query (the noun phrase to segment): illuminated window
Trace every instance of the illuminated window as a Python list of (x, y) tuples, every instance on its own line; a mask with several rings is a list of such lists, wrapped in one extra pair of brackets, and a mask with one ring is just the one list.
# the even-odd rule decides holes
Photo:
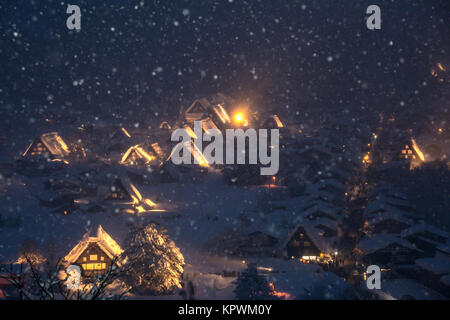
[(87, 258), (85, 257), (83, 257), (83, 262), (86, 262), (87, 260)]
[(100, 258), (101, 261), (104, 261), (104, 257), (102, 255)]
[(98, 259), (97, 255), (90, 255), (90, 261), (97, 261)]
[(106, 264), (102, 263), (96, 263), (94, 269), (97, 270), (101, 270), (105, 268), (103, 266)]

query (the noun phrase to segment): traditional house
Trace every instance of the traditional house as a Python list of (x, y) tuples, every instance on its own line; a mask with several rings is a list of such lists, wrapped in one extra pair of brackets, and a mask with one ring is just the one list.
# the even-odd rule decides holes
[(184, 112), (184, 115), (185, 121), (189, 122), (187, 123), (192, 123), (199, 120), (203, 118), (207, 112), (210, 105), (209, 101), (205, 98), (195, 100)]
[(231, 121), (230, 117), (227, 112), (223, 106), (224, 101), (227, 100), (225, 97), (219, 94), (215, 96), (209, 100), (205, 98), (197, 99), (185, 110), (181, 109), (180, 113), (177, 120), (175, 124), (172, 128), (176, 128), (181, 127), (185, 124), (192, 126), (194, 121), (198, 121), (208, 119), (207, 122), (212, 122), (214, 126), (222, 130), (231, 126)]
[(414, 261), (421, 255), (422, 251), (413, 246), (410, 242), (395, 235), (391, 234), (379, 234), (369, 238), (365, 239), (360, 242), (355, 250), (358, 260), (365, 265), (370, 265), (375, 264), (381, 267), (390, 267), (401, 264), (414, 264)]
[(121, 127), (113, 131), (113, 133), (109, 136), (109, 140), (107, 143), (107, 152), (116, 152), (121, 153), (128, 149), (133, 140), (131, 135), (125, 128)]
[[(144, 198), (136, 186), (132, 183), (128, 177), (124, 176), (115, 179), (112, 185), (108, 187), (104, 185), (99, 186), (97, 192), (97, 198), (103, 205), (118, 208), (122, 208), (124, 212), (131, 213), (140, 213), (157, 210), (157, 204), (148, 198)], [(80, 199), (76, 201), (81, 201), (84, 199)]]
[(115, 261), (119, 267), (122, 262), (120, 256), (123, 252), (123, 250), (115, 240), (99, 225), (98, 227), (96, 236), (90, 236), (91, 231), (89, 231), (83, 236), (81, 240), (64, 258), (63, 262), (68, 265), (78, 265), (82, 270), (82, 276), (87, 278), (101, 275), (107, 272), (113, 261)]
[(312, 221), (313, 221), (319, 218), (327, 218), (332, 220), (336, 220), (338, 216), (339, 210), (339, 209), (335, 207), (323, 202), (324, 201), (317, 201), (316, 203), (312, 202), (311, 205), (303, 207), (302, 216), (303, 216)]
[(450, 287), (448, 282), (448, 278), (450, 275), (450, 261), (438, 258), (423, 258), (415, 260), (415, 264), (419, 267), (415, 276), (421, 283), (427, 286), (448, 297), (450, 297)]
[(427, 224), (418, 224), (413, 226), (402, 231), (401, 236), (403, 238), (414, 244), (415, 246), (423, 251), (425, 255), (430, 256), (434, 256), (436, 253), (436, 249), (440, 246), (445, 245), (449, 237), (448, 233)]
[(408, 228), (414, 224), (414, 222), (406, 218), (400, 214), (387, 211), (383, 212), (379, 212), (375, 214), (371, 215), (367, 222), (372, 234), (400, 234), (404, 230)]
[(144, 148), (140, 145), (136, 145), (131, 147), (124, 153), (120, 162), (121, 164), (132, 165), (144, 165), (156, 160), (156, 152), (152, 152), (153, 154), (150, 153), (144, 150)]
[(314, 226), (307, 224), (297, 225), (289, 235), (282, 248), (285, 257), (292, 258), (299, 258), (303, 261), (310, 262), (308, 261), (325, 262), (330, 261), (336, 254), (336, 243), (334, 237), (327, 237), (323, 236), (323, 231), (314, 227)]
[(51, 132), (43, 134), (29, 145), (29, 146), (23, 154), (24, 157), (31, 156), (42, 156), (53, 160), (58, 159), (62, 159), (70, 154), (70, 151), (67, 145), (59, 135), (57, 132)]

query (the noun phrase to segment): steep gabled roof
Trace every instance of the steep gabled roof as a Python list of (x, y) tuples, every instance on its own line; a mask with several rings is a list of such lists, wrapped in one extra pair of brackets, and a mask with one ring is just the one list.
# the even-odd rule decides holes
[(398, 213), (389, 211), (387, 212), (380, 212), (375, 215), (371, 217), (370, 217), (368, 221), (370, 225), (376, 224), (387, 220), (393, 220), (404, 223), (405, 224), (411, 226), (415, 223), (411, 220)]
[(323, 234), (323, 231), (315, 227), (311, 224), (307, 223), (303, 223), (295, 226), (295, 228), (289, 233), (287, 238), (282, 247), (284, 249), (290, 242), (293, 236), (295, 235), (299, 228), (303, 228), (303, 229), (308, 237), (313, 243), (321, 252), (330, 254), (336, 251), (335, 243), (336, 237), (324, 237), (320, 234)]
[(152, 156), (147, 152), (140, 145), (136, 145), (131, 147), (126, 151), (122, 157), (121, 161), (122, 165), (123, 163), (127, 163), (132, 156), (134, 155), (139, 159), (141, 159), (145, 161), (145, 162), (149, 162), (157, 158)]
[(415, 264), (419, 266), (419, 267), (432, 273), (437, 275), (448, 274), (450, 273), (450, 261), (448, 260), (436, 258), (422, 258), (415, 260)]
[(23, 154), (25, 157), (32, 148), (35, 144), (41, 142), (52, 156), (63, 157), (69, 155), (70, 151), (67, 145), (57, 132), (52, 132), (48, 133), (43, 133), (40, 137), (30, 144), (26, 151)]
[(116, 241), (99, 225), (97, 229), (97, 235), (93, 237), (90, 236), (91, 230), (84, 234), (81, 240), (64, 258), (65, 261), (69, 263), (75, 263), (82, 253), (87, 249), (90, 244), (97, 244), (105, 253), (110, 259), (121, 255), (123, 251)]
[(110, 139), (121, 139), (119, 138), (129, 139), (131, 138), (131, 134), (124, 128), (122, 127), (117, 129), (111, 134)]
[(417, 224), (413, 226), (402, 231), (401, 236), (403, 237), (407, 237), (412, 235), (419, 234), (424, 232), (428, 232), (439, 236), (445, 238), (449, 239), (449, 235), (448, 233), (433, 226), (426, 224)]
[(409, 242), (393, 234), (379, 234), (374, 237), (362, 240), (358, 245), (358, 249), (359, 249), (365, 254), (369, 254), (375, 252), (379, 250), (387, 247), (393, 244), (397, 244), (411, 250), (418, 251), (422, 251), (415, 247)]
[(185, 114), (190, 113), (202, 113), (206, 112), (210, 104), (207, 99), (203, 98), (199, 99), (197, 99), (186, 109)]
[(393, 214), (396, 214), (400, 216), (403, 215), (408, 214), (408, 211), (403, 210), (383, 201), (379, 201), (375, 200), (376, 201), (373, 201), (365, 208), (364, 213), (366, 215), (370, 215), (377, 214), (383, 212), (389, 212)]

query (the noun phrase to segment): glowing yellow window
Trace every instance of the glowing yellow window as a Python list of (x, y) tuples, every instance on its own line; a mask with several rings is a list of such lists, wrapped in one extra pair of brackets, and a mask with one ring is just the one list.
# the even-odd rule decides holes
[(412, 150), (408, 150), (408, 154), (412, 154)]
[(100, 258), (101, 261), (104, 261), (104, 257), (102, 255)]
[(90, 255), (90, 261), (97, 261), (98, 259), (97, 255)]
[(402, 150), (402, 154), (406, 154), (406, 150)]
[(95, 270), (102, 270), (102, 263), (96, 263), (94, 267)]
[(85, 257), (83, 257), (83, 262), (86, 262), (87, 260), (87, 258)]
[(94, 264), (90, 263), (86, 264), (86, 270), (94, 270)]

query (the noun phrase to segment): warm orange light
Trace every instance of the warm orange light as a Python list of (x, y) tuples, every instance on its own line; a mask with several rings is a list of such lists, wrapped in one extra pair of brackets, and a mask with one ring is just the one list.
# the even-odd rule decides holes
[(415, 139), (411, 138), (413, 139), (411, 139), (413, 148), (416, 152), (419, 157), (422, 161), (425, 161), (425, 159), (424, 155), (417, 144), (415, 140)]
[(438, 67), (441, 71), (445, 71), (446, 70), (444, 66), (440, 63), (438, 61), (437, 65)]
[(243, 113), (239, 112), (235, 114), (234, 117), (235, 122), (240, 123), (242, 123), (244, 121), (244, 117)]
[(275, 296), (283, 300), (287, 300), (291, 299), (291, 294), (284, 292), (276, 291), (273, 283), (272, 282), (268, 284), (271, 290), (272, 290), (271, 295)]

